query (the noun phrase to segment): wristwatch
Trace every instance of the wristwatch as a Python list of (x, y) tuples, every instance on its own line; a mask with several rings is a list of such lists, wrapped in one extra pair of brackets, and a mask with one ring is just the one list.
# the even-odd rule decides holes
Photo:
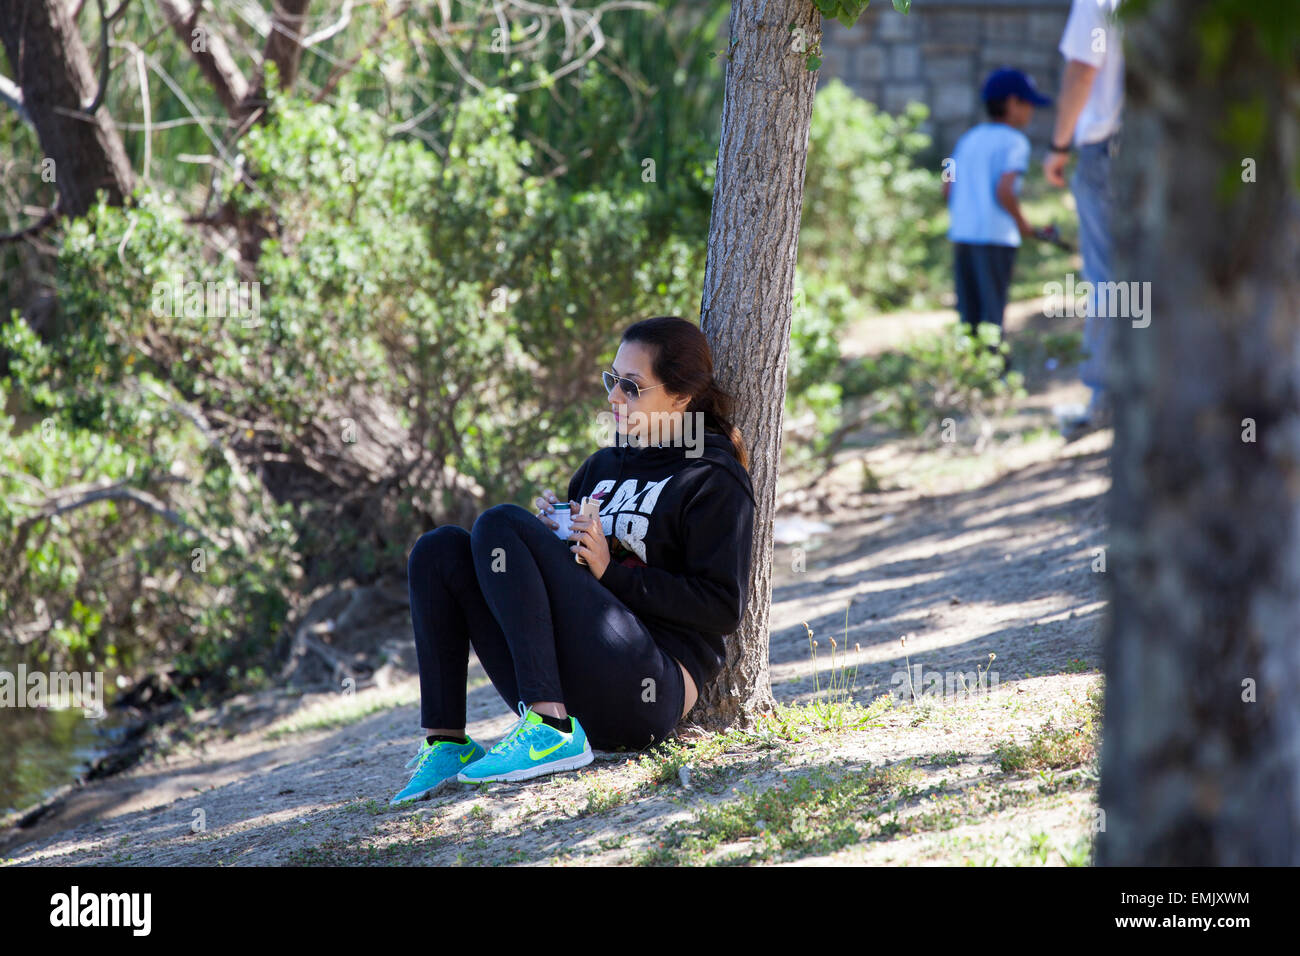
[(1072, 151), (1072, 147), (1069, 143), (1064, 147), (1056, 145), (1054, 142), (1049, 145), (1049, 151), (1052, 152), (1067, 154)]

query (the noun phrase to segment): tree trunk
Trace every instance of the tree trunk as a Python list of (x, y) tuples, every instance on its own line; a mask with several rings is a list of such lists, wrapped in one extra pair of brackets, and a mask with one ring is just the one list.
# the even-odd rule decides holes
[(22, 92), (24, 107), (35, 129), (45, 158), (53, 161), (52, 171), (62, 214), (74, 217), (84, 214), (94, 202), (97, 189), (105, 189), (109, 203), (120, 205), (132, 189), (134, 177), (120, 137), (107, 109), (101, 105), (92, 116), (76, 115), (96, 98), (97, 82), (87, 50), (77, 30), (70, 4), (57, 0), (0, 0), (0, 36)]
[(281, 88), (289, 89), (295, 82), (302, 53), (301, 41), (305, 36), (306, 13), (311, 0), (274, 0), (273, 27), (264, 52), (264, 60), (276, 63), (279, 73)]
[(737, 398), (736, 421), (750, 450), (750, 469), (756, 500), (749, 603), (739, 630), (727, 638), (727, 662), (721, 674), (703, 692), (691, 718), (710, 729), (750, 725), (754, 717), (773, 708), (768, 662), (773, 518), (780, 457), (795, 265), (800, 224), (809, 126), (818, 74), (807, 69), (807, 50), (821, 38), (821, 15), (810, 0), (734, 0), (730, 20), (730, 54), (726, 69), (723, 114), (701, 310), (701, 325), (714, 353), (716, 379)]
[(1286, 37), (1286, 63), (1271, 58), (1260, 42), (1270, 28), (1231, 22), (1218, 67), (1197, 24), (1209, 8), (1223, 15), (1226, 3), (1164, 0), (1128, 27), (1124, 133), (1117, 171), (1116, 251), (1120, 279), (1150, 281), (1149, 327), (1118, 317), (1112, 357), (1116, 414), (1111, 497), (1110, 617), (1105, 642), (1106, 699), (1097, 861), (1107, 865), (1295, 865), (1300, 863), (1300, 426), (1300, 200), (1297, 189), (1299, 80), (1294, 36)]

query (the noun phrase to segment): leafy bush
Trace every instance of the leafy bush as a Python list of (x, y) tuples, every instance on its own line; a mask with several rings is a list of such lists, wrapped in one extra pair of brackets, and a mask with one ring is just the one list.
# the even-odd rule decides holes
[(134, 370), (136, 354), (109, 341), (99, 322), (86, 323), (83, 333), (45, 346), (17, 316), (0, 330), (0, 346), (9, 354), (10, 372), (0, 385), (0, 403), (22, 398), (24, 427), (12, 415), (0, 415), (0, 623), (16, 640), (8, 666), (22, 662), (52, 670), (144, 671), (160, 661), (170, 661), (178, 684), (202, 673), (216, 683), (241, 683), (259, 671), (260, 656), (278, 636), (294, 580), (289, 516), (255, 491), (247, 476), (196, 423), (198, 412), (149, 371)]
[(1004, 411), (1012, 399), (1024, 395), (1022, 374), (1012, 371), (1002, 377), (1004, 356), (1011, 350), (996, 324), (982, 323), (974, 337), (964, 323), (937, 334), (919, 338), (902, 349), (860, 359), (846, 367), (842, 383), (845, 395), (870, 397), (874, 410), (873, 419), (887, 426), (914, 435), (937, 431), (945, 417), (977, 416)]
[(930, 146), (930, 138), (918, 129), (929, 113), (924, 104), (911, 103), (903, 114), (892, 116), (852, 93), (840, 80), (833, 80), (819, 88), (812, 113), (799, 256), (800, 268), (827, 283), (843, 283), (854, 299), (869, 308), (886, 309), (908, 305), (924, 290), (920, 286), (933, 219), (944, 207), (934, 174), (918, 164)]
[(792, 314), (791, 337), (787, 368), (786, 418), (791, 431), (783, 445), (783, 455), (793, 467), (805, 463), (820, 451), (826, 438), (838, 426), (842, 400), (840, 378), (841, 358), (839, 340), (847, 321), (852, 298), (844, 283), (826, 280), (816, 274), (804, 275), (800, 269), (797, 274)]

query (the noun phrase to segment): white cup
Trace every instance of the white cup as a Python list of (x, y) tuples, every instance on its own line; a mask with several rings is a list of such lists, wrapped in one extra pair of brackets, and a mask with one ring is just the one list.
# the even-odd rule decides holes
[(549, 513), (549, 517), (559, 525), (554, 532), (559, 539), (568, 541), (568, 536), (572, 533), (571, 522), (571, 514), (567, 502), (562, 505), (558, 504), (554, 506), (555, 510)]

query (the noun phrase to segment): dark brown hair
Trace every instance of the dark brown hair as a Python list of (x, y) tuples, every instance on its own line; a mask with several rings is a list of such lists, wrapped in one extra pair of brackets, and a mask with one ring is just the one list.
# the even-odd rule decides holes
[(743, 468), (748, 468), (748, 454), (741, 431), (731, 422), (735, 403), (734, 398), (720, 387), (713, 377), (713, 360), (708, 340), (696, 324), (678, 316), (657, 316), (636, 322), (623, 332), (622, 341), (648, 345), (653, 356), (652, 369), (656, 378), (665, 384), (666, 391), (693, 396), (685, 411), (703, 413), (706, 428), (729, 438), (733, 447), (733, 453)]

